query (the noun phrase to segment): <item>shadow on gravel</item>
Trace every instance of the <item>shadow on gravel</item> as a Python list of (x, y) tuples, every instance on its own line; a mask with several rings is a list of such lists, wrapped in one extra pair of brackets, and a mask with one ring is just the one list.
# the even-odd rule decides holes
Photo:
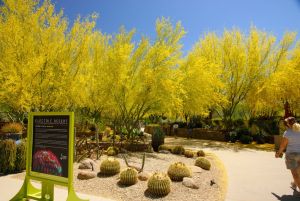
[(300, 199), (299, 195), (298, 197), (295, 196), (296, 192), (292, 193), (295, 195), (284, 195), (280, 196), (275, 193), (272, 192), (273, 195), (280, 201), (299, 201)]
[(156, 196), (152, 195), (148, 189), (144, 192), (145, 197), (152, 199), (160, 199), (165, 197), (168, 195), (164, 196)]

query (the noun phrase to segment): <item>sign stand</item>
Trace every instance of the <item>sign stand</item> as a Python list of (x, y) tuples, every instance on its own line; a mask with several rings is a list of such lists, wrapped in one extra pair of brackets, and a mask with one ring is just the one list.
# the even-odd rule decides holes
[[(67, 201), (88, 201), (79, 198), (76, 194), (73, 187), (73, 178), (74, 134), (74, 112), (68, 112), (56, 113), (52, 112), (42, 113), (35, 112), (29, 114), (29, 118), (27, 141), (26, 173), (24, 182), (19, 192), (9, 201), (25, 201), (28, 199), (32, 199), (42, 201), (54, 201), (54, 185), (59, 185), (68, 187), (68, 194)], [(61, 162), (61, 166), (58, 167), (58, 173), (51, 169), (36, 167), (36, 154), (33, 158), (33, 154), (40, 153), (42, 149), (43, 154), (51, 151), (51, 157)], [(41, 181), (41, 189), (36, 188), (31, 184), (30, 180)], [(57, 144), (51, 144), (51, 139), (57, 139)], [(63, 147), (64, 144), (68, 147)], [(44, 159), (46, 157), (39, 157)], [(47, 162), (41, 161), (46, 164)], [(67, 153), (67, 156), (63, 155)], [(53, 165), (53, 159), (51, 163)]]

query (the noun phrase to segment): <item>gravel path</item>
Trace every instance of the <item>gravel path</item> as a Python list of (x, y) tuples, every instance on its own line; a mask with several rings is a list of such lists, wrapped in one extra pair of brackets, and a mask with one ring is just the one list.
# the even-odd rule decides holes
[[(93, 179), (87, 180), (78, 180), (75, 176), (74, 183), (75, 189), (76, 191), (108, 198), (116, 200), (129, 201), (133, 201), (140, 200), (138, 201), (154, 200), (161, 200), (176, 201), (180, 200), (191, 201), (215, 201), (224, 200), (224, 192), (226, 191), (224, 183), (224, 170), (220, 166), (218, 159), (215, 156), (211, 155), (207, 157), (212, 162), (212, 167), (210, 171), (203, 170), (199, 173), (193, 171), (193, 180), (199, 185), (200, 189), (191, 189), (182, 185), (182, 182), (172, 182), (171, 187), (171, 191), (167, 196), (160, 198), (151, 197), (147, 192), (147, 181), (138, 181), (138, 183), (132, 186), (126, 187), (120, 186), (118, 183), (118, 175), (110, 177), (103, 177), (99, 176)], [(169, 165), (175, 162), (183, 162), (195, 170), (194, 162), (196, 160), (188, 158), (171, 154), (163, 154), (159, 153), (157, 154), (147, 153), (145, 163), (144, 172), (152, 173), (157, 171), (162, 172), (167, 172)], [(127, 157), (130, 164), (140, 167), (142, 159), (142, 153), (134, 153)], [(123, 158), (118, 158), (121, 164), (121, 169), (126, 168)], [(78, 174), (78, 164), (74, 164), (74, 175)], [(217, 183), (211, 186), (211, 180), (213, 180)], [(107, 156), (102, 156), (103, 161)], [(102, 161), (97, 161), (98, 166)], [(97, 167), (97, 173), (100, 169)]]

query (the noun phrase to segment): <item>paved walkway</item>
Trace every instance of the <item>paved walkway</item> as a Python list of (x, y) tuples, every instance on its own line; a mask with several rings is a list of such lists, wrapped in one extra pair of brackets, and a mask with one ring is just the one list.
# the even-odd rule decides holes
[(181, 144), (185, 147), (196, 149), (201, 149), (215, 153), (221, 160), (225, 166), (228, 176), (228, 188), (226, 201), (299, 201), (300, 199), (293, 196), (293, 191), (290, 187), (290, 183), (292, 180), (292, 175), (285, 167), (285, 163), (283, 158), (278, 159), (274, 157), (274, 152), (260, 151), (246, 148), (238, 148), (235, 146), (231, 146), (227, 143), (213, 142), (213, 147), (210, 141), (190, 140), (183, 138), (170, 138), (165, 141), (172, 144)]

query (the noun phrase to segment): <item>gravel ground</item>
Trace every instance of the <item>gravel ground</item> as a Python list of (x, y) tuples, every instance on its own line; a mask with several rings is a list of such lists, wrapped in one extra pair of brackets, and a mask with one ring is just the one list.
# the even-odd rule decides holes
[[(216, 156), (210, 153), (207, 157), (212, 162), (212, 167), (210, 171), (203, 170), (200, 172), (193, 172), (192, 179), (199, 185), (200, 189), (191, 189), (182, 185), (182, 182), (172, 182), (171, 187), (171, 192), (166, 196), (161, 198), (153, 197), (146, 191), (147, 187), (147, 181), (138, 181), (138, 183), (132, 186), (125, 187), (118, 184), (118, 175), (107, 177), (103, 177), (99, 176), (89, 180), (78, 180), (77, 175), (80, 170), (78, 168), (78, 164), (74, 164), (74, 185), (76, 191), (108, 198), (116, 200), (129, 201), (165, 200), (172, 201), (177, 201), (181, 200), (190, 201), (217, 201), (224, 200), (226, 189), (226, 173), (222, 165)], [(144, 171), (150, 174), (156, 172), (167, 172), (169, 165), (175, 162), (182, 162), (194, 169), (195, 168), (194, 163), (195, 159), (188, 158), (171, 154), (153, 153), (147, 153), (146, 156)], [(142, 153), (134, 153), (127, 156), (130, 165), (141, 166), (142, 158)], [(121, 170), (127, 167), (126, 166), (124, 161), (120, 156), (116, 158), (121, 162)], [(97, 161), (98, 166), (107, 156), (102, 156), (101, 160)], [(216, 184), (211, 185), (211, 180), (213, 180)], [(101, 168), (97, 167), (96, 171), (99, 172)]]

